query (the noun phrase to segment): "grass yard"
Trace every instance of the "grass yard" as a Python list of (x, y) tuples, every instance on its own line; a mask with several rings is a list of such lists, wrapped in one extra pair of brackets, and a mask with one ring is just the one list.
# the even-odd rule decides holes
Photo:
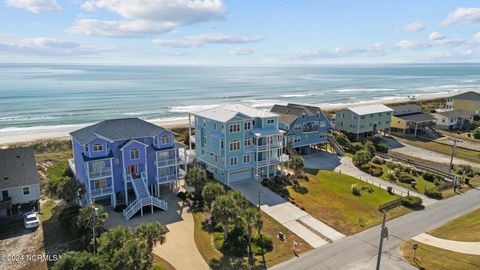
[[(425, 190), (426, 189), (430, 188), (434, 188), (436, 187), (434, 183), (425, 180), (422, 175), (420, 175), (416, 177), (416, 185), (414, 189), (410, 184), (399, 182), (401, 181), (395, 181), (394, 183), (398, 185), (406, 188), (423, 194)], [(372, 163), (372, 165), (382, 167), (383, 173), (380, 177), (382, 179), (386, 181), (390, 181), (387, 176), (388, 176), (388, 172), (393, 170), (384, 164), (380, 164), (382, 165)]]
[[(400, 247), (406, 260), (410, 262), (414, 266), (428, 270), (455, 270), (476, 269), (480, 269), (480, 256), (464, 254), (442, 249), (423, 244), (412, 240), (410, 240), (403, 243)], [(418, 248), (416, 252), (416, 258), (413, 262), (413, 251), (412, 247), (414, 243), (418, 244)]]
[[(273, 250), (265, 254), (265, 261), (267, 268), (287, 260), (293, 257), (294, 255), (292, 251), (292, 242), (295, 241), (299, 244), (297, 248), (297, 253), (302, 253), (313, 248), (307, 243), (284, 227), (266, 214), (261, 212), (264, 223), (262, 233), (272, 239), (273, 243)], [(193, 215), (195, 224), (194, 231), (194, 238), (198, 249), (205, 261), (215, 269), (231, 269), (239, 260), (246, 262), (248, 258), (234, 258), (225, 256), (214, 248), (211, 234), (202, 228), (202, 223), (206, 220), (202, 212), (194, 212)], [(257, 264), (255, 268), (264, 268), (263, 264), (263, 260), (261, 256), (256, 256), (256, 260)], [(283, 232), (286, 237), (286, 241), (280, 241), (276, 236), (279, 232)]]
[[(443, 144), (432, 141), (428, 141), (409, 139), (399, 137), (395, 137), (398, 141), (402, 142), (418, 147), (429, 150), (447, 155), (451, 155), (452, 147), (448, 145)], [(476, 162), (480, 164), (480, 152), (465, 149), (461, 148), (456, 148), (455, 153), (455, 157), (461, 158), (472, 162)]]
[[(292, 187), (288, 187), (291, 196), (299, 207), (303, 207), (305, 211), (339, 231), (347, 235), (351, 235), (381, 223), (383, 216), (378, 210), (378, 206), (388, 202), (399, 198), (399, 196), (390, 194), (386, 191), (350, 176), (329, 171), (319, 171), (314, 175), (309, 174), (309, 181), (304, 181), (300, 183), (302, 191), (297, 193)], [(402, 206), (388, 211), (387, 219), (391, 219), (403, 215), (412, 211)], [(367, 190), (362, 190), (361, 195), (357, 196), (353, 195), (351, 191), (351, 186), (356, 183), (361, 187), (373, 190), (370, 194)]]
[(430, 235), (444, 239), (460, 241), (475, 242), (480, 241), (480, 208), (467, 214), (449, 222), (429, 232)]

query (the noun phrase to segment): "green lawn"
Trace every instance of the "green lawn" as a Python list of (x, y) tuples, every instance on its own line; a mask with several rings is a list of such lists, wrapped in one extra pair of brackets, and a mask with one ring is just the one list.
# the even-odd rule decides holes
[[(476, 269), (480, 269), (480, 256), (464, 254), (442, 249), (431, 246), (411, 240), (410, 240), (403, 243), (400, 247), (405, 258), (413, 265), (417, 267), (422, 267), (427, 270), (457, 270)], [(413, 251), (412, 247), (415, 242), (418, 246), (416, 253), (416, 258), (413, 262)]]
[(461, 241), (476, 242), (480, 241), (480, 208), (467, 214), (449, 222), (440, 227), (433, 230), (429, 232), (430, 235), (441, 238), (451, 240)]
[[(294, 255), (291, 248), (294, 240), (299, 244), (297, 248), (297, 253), (302, 253), (313, 248), (307, 243), (296, 235), (291, 232), (269, 216), (262, 212), (262, 216), (264, 223), (262, 233), (272, 239), (273, 243), (273, 250), (265, 255), (265, 262), (267, 267), (270, 267), (284, 261), (291, 259)], [(194, 239), (200, 253), (207, 263), (208, 263), (215, 269), (229, 269), (234, 267), (234, 265), (240, 261), (246, 262), (248, 258), (236, 258), (225, 256), (214, 248), (212, 240), (212, 234), (202, 229), (202, 224), (205, 220), (204, 214), (201, 212), (194, 212)], [(263, 259), (260, 255), (255, 258), (257, 263), (255, 268), (263, 268)], [(286, 237), (287, 241), (280, 241), (276, 236), (279, 232), (283, 232)], [(211, 264), (213, 260), (215, 263)]]
[[(313, 216), (339, 231), (347, 235), (351, 235), (381, 223), (383, 215), (378, 211), (378, 206), (398, 198), (400, 196), (390, 194), (386, 191), (350, 176), (329, 171), (319, 171), (314, 175), (309, 174), (309, 181), (304, 181), (300, 183), (302, 189), (295, 191), (292, 187), (288, 187), (289, 192), (295, 203)], [(387, 217), (391, 219), (402, 215), (412, 211), (402, 206), (389, 211)], [(374, 191), (370, 193), (366, 190), (362, 191), (360, 196), (356, 196), (351, 193), (351, 187), (355, 182), (361, 187), (370, 188)]]

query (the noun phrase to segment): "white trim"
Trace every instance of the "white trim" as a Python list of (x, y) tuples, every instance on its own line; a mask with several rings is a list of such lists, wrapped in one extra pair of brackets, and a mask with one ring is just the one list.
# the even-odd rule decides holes
[(148, 145), (135, 139), (130, 139), (127, 143), (120, 148), (122, 150), (129, 145), (134, 142), (138, 143), (144, 146), (144, 147), (148, 147)]

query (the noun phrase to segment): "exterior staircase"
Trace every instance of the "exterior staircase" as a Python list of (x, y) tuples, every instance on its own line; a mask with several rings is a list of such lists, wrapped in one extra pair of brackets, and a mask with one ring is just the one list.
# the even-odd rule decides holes
[(152, 212), (153, 214), (153, 206), (167, 211), (168, 206), (166, 201), (162, 200), (150, 195), (147, 185), (147, 179), (144, 173), (142, 171), (141, 177), (137, 178), (133, 178), (129, 174), (126, 180), (131, 182), (136, 196), (136, 200), (123, 210), (123, 215), (126, 220), (128, 220), (140, 210), (142, 211), (142, 217), (143, 215), (143, 206), (151, 206)]
[(336, 152), (339, 156), (344, 156), (345, 152), (343, 148), (335, 139), (331, 134), (327, 134), (327, 139), (329, 143), (333, 146)]
[(436, 130), (434, 128), (426, 127), (425, 129), (427, 136), (434, 139), (438, 139), (438, 138), (442, 137), (442, 134), (441, 134)]
[(287, 152), (290, 156), (294, 157), (292, 156), (298, 156), (300, 155), (296, 149), (289, 144), (287, 144), (286, 147)]

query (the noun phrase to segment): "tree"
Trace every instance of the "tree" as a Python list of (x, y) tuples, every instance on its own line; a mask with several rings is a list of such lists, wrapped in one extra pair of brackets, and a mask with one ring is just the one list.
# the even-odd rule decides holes
[(214, 182), (208, 184), (203, 188), (202, 193), (202, 198), (207, 207), (210, 209), (212, 208), (212, 204), (217, 197), (225, 194), (225, 190), (223, 186), (221, 184)]
[[(101, 206), (90, 206), (90, 205), (81, 208), (77, 217), (76, 224), (78, 229), (81, 234), (83, 234), (85, 239), (90, 239), (93, 228), (95, 228), (96, 236), (104, 230), (103, 225), (108, 216)], [(98, 209), (98, 216), (95, 216), (95, 207), (99, 208)]]
[(258, 227), (256, 226), (261, 226), (259, 221), (261, 218), (259, 212), (256, 208), (251, 207), (247, 207), (243, 212), (242, 211), (241, 218), (243, 222), (243, 227), (245, 235), (247, 238), (248, 248), (249, 258), (252, 263), (252, 251), (251, 246), (254, 229)]
[(476, 139), (480, 139), (480, 128), (476, 128), (473, 133), (474, 138)]
[(198, 199), (200, 196), (202, 191), (204, 186), (205, 186), (207, 178), (206, 176), (206, 172), (204, 169), (197, 167), (196, 167), (189, 169), (186, 180), (187, 184), (194, 187), (195, 189), (195, 195)]
[(67, 252), (62, 254), (60, 259), (56, 262), (52, 268), (54, 270), (106, 270), (113, 269), (108, 263), (103, 256), (93, 254), (86, 251), (80, 252)]
[(77, 192), (80, 188), (81, 186), (78, 181), (70, 177), (64, 177), (58, 184), (56, 193), (60, 198), (65, 200), (68, 204), (76, 200)]
[(361, 150), (356, 152), (352, 159), (354, 164), (357, 166), (361, 166), (368, 163), (372, 159), (372, 155), (368, 151), (364, 150)]
[(375, 145), (371, 140), (367, 140), (364, 145), (364, 149), (368, 152), (370, 153), (371, 157), (373, 157), (375, 153)]
[(295, 176), (295, 178), (298, 178), (299, 175), (304, 166), (304, 161), (302, 157), (300, 156), (293, 156), (290, 161), (290, 163), (294, 170)]
[(138, 237), (143, 239), (147, 242), (147, 246), (150, 251), (152, 250), (154, 245), (158, 243), (163, 244), (166, 240), (166, 236), (167, 231), (163, 225), (161, 223), (157, 222), (153, 222), (151, 223), (144, 223), (138, 226), (135, 233)]
[(228, 231), (229, 226), (238, 213), (237, 210), (236, 203), (234, 199), (230, 194), (225, 194), (227, 195), (222, 195), (217, 198), (212, 204), (212, 216), (215, 221), (219, 224), (221, 224), (223, 229), (224, 239), (227, 239)]
[(335, 140), (345, 149), (351, 149), (352, 145), (352, 143), (347, 137), (347, 136), (342, 133), (341, 133), (334, 135)]

